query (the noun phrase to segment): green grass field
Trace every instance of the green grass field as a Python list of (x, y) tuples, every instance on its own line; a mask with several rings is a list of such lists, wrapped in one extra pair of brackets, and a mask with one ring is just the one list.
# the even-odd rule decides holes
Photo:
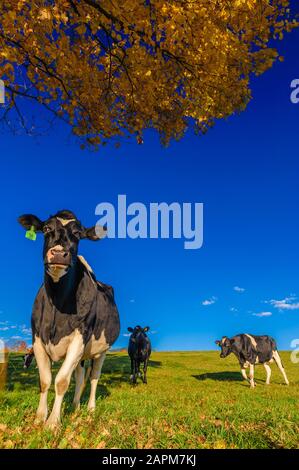
[[(129, 359), (125, 353), (111, 353), (107, 356), (98, 388), (97, 409), (93, 416), (88, 414), (86, 406), (89, 387), (85, 390), (80, 411), (73, 412), (71, 404), (74, 387), (73, 381), (64, 403), (62, 426), (59, 432), (54, 434), (34, 424), (34, 416), (38, 403), (38, 373), (34, 362), (27, 372), (22, 367), (22, 358), (17, 355), (10, 355), (8, 379), (6, 390), (0, 393), (0, 448), (232, 448), (299, 448), (299, 365), (290, 363), (290, 353), (281, 353), (291, 385), (286, 387), (276, 365), (272, 364), (272, 382), (270, 386), (265, 386), (265, 369), (261, 366), (256, 367), (256, 388), (252, 391), (246, 382), (242, 380), (237, 361), (233, 356), (221, 361), (217, 352), (184, 352), (152, 353), (148, 376), (148, 386), (140, 382), (134, 388), (129, 381)], [(50, 404), (54, 403), (53, 387), (49, 396)]]

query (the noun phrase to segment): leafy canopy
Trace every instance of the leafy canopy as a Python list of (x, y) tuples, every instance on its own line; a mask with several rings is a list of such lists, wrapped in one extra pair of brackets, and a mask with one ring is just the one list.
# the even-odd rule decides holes
[(13, 119), (9, 117), (12, 112), (22, 128), (27, 128), (29, 116), (23, 111), (22, 104), (27, 99), (43, 104), (53, 116), (69, 123), (74, 133), (84, 142), (96, 147), (112, 139), (120, 140), (122, 136), (137, 135), (140, 140), (144, 129), (151, 127), (159, 132), (162, 141), (165, 145), (173, 138), (180, 139), (189, 125), (199, 132), (205, 132), (214, 121), (245, 109), (250, 97), (250, 75), (264, 73), (279, 57), (277, 50), (270, 46), (272, 38), (283, 38), (283, 33), (299, 25), (291, 18), (287, 0), (40, 0), (7, 0), (0, 3), (0, 76), (6, 83), (6, 107), (0, 107), (1, 119), (9, 125)]

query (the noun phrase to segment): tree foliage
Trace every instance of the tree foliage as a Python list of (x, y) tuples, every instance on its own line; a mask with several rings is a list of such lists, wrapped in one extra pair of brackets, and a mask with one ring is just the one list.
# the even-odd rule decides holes
[(10, 124), (9, 114), (14, 113), (22, 127), (26, 127), (29, 117), (23, 114), (22, 103), (26, 99), (44, 105), (53, 116), (69, 123), (77, 136), (84, 141), (96, 146), (125, 135), (137, 135), (140, 140), (144, 129), (152, 127), (159, 132), (162, 142), (166, 145), (172, 138), (180, 139), (189, 125), (203, 133), (215, 120), (243, 110), (250, 99), (250, 74), (260, 74), (271, 67), (280, 56), (270, 41), (299, 25), (291, 18), (288, 0), (121, 0), (4, 0), (0, 6), (0, 76), (6, 83), (7, 104), (2, 110), (2, 120)]

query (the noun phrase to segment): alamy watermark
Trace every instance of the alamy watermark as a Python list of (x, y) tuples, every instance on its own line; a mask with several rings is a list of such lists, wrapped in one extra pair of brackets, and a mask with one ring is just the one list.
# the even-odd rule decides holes
[(295, 79), (291, 82), (290, 86), (292, 90), (291, 94), (290, 95), (290, 99), (293, 104), (298, 104), (299, 102), (299, 79)]
[(0, 104), (4, 104), (5, 102), (5, 85), (3, 81), (4, 80), (0, 80)]
[(297, 338), (291, 341), (290, 347), (295, 350), (292, 351), (290, 356), (291, 362), (296, 364), (299, 363), (299, 339)]
[(198, 249), (202, 247), (203, 243), (203, 203), (184, 203), (173, 202), (169, 204), (164, 202), (159, 203), (153, 202), (147, 206), (140, 202), (133, 202), (128, 205), (126, 195), (118, 195), (117, 207), (111, 203), (107, 202), (100, 203), (96, 206), (95, 215), (100, 216), (96, 224), (96, 233), (100, 238), (102, 235), (102, 226), (107, 228), (106, 237), (111, 238), (151, 239), (167, 239), (171, 238), (178, 239), (184, 239), (184, 249)]

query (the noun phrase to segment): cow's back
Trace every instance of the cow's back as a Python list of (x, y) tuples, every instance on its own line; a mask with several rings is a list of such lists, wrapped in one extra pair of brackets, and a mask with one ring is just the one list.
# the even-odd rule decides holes
[(275, 340), (271, 337), (267, 335), (263, 335), (259, 336), (246, 333), (244, 334), (235, 335), (234, 339), (238, 349), (238, 353), (250, 362), (258, 362), (262, 364), (271, 360), (273, 356), (273, 351), (277, 350)]

